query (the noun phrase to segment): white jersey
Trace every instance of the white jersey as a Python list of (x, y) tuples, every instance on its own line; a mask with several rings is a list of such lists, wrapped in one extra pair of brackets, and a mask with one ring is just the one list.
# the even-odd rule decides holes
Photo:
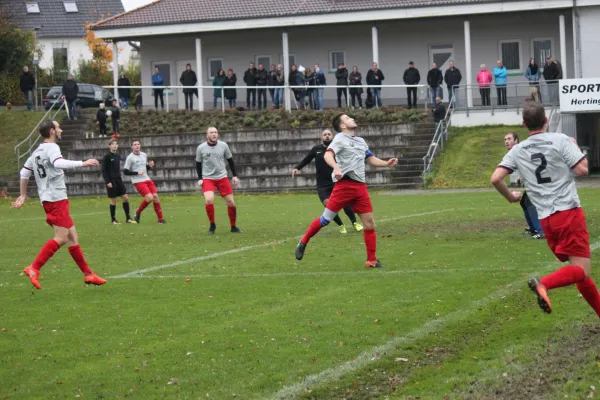
[(30, 171), (34, 174), (39, 196), (41, 202), (54, 202), (67, 199), (67, 192), (63, 170), (53, 166), (55, 161), (63, 158), (59, 146), (54, 143), (49, 143), (43, 142), (25, 162), (24, 168)]
[[(365, 159), (373, 155), (368, 146), (363, 138), (355, 136), (351, 136), (344, 133), (338, 133), (334, 138), (328, 147), (327, 151), (333, 152), (342, 174), (353, 180), (364, 183), (366, 182), (365, 169)], [(334, 173), (331, 178), (335, 181)]]
[(203, 179), (211, 179), (215, 180), (227, 177), (226, 160), (231, 159), (232, 158), (232, 154), (227, 144), (222, 141), (217, 141), (216, 145), (210, 145), (207, 141), (198, 146), (196, 156), (196, 162), (202, 163), (202, 171)]
[(132, 153), (127, 156), (125, 163), (124, 168), (132, 172), (140, 173), (138, 172), (143, 170), (143, 174), (139, 175), (130, 175), (132, 184), (134, 184), (150, 180), (150, 178), (147, 173), (147, 166), (148, 162), (147, 155), (141, 151), (139, 154)]
[(559, 211), (564, 211), (580, 207), (580, 201), (577, 193), (575, 181), (575, 174), (572, 169), (586, 157), (571, 140), (568, 136), (561, 133), (542, 133), (532, 135), (527, 139), (513, 147), (505, 156), (499, 166), (512, 171), (519, 170), (524, 182), (528, 196), (537, 210), (540, 219), (546, 218)]

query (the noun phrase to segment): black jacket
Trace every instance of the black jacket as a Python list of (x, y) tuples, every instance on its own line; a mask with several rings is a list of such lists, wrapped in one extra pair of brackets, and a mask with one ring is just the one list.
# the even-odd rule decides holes
[(66, 80), (63, 85), (62, 87), (62, 91), (66, 99), (70, 101), (75, 100), (77, 99), (79, 89), (77, 83), (73, 80)]
[(106, 122), (107, 118), (106, 111), (107, 111), (104, 107), (104, 109), (101, 108), (97, 110), (96, 119), (97, 120), (101, 122)]
[(257, 70), (256, 73), (256, 85), (259, 86), (265, 86), (267, 85), (268, 77), (268, 71), (264, 69), (261, 71), (262, 70)]
[(130, 89), (127, 87), (131, 86), (131, 84), (128, 78), (124, 77), (118, 80), (118, 85), (119, 87), (118, 92), (120, 97), (130, 98)]
[[(366, 81), (367, 85), (381, 85), (381, 83), (385, 78), (381, 70), (379, 68), (376, 72), (372, 70), (374, 69), (369, 69), (369, 70), (366, 77)], [(376, 79), (377, 76), (380, 79)]]
[(327, 147), (321, 144), (314, 146), (306, 156), (299, 164), (294, 168), (300, 170), (307, 165), (315, 158), (316, 169), (317, 187), (325, 187), (333, 185), (333, 181), (332, 176), (333, 168), (331, 167), (325, 162), (324, 157)]
[(23, 74), (20, 79), (20, 88), (22, 92), (26, 92), (30, 90), (33, 90), (35, 86), (35, 78), (31, 71), (26, 72), (28, 73), (23, 73)]
[[(195, 86), (197, 83), (197, 77), (194, 71), (190, 70), (188, 72), (187, 68), (182, 74), (180, 78), (180, 83), (184, 86)], [(194, 88), (186, 88), (182, 90), (185, 93), (192, 93), (194, 92)]]
[(113, 106), (111, 109), (112, 114), (111, 117), (113, 121), (121, 119), (120, 118), (120, 108), (117, 106)]
[(347, 85), (348, 83), (348, 72), (347, 68), (341, 68), (343, 69), (338, 68), (335, 73), (335, 76), (337, 80), (337, 85)]
[(243, 79), (247, 86), (256, 86), (257, 74), (258, 71), (255, 67), (251, 70), (249, 69), (245, 71)]
[(268, 86), (278, 86), (279, 84), (277, 80), (277, 72), (276, 70), (274, 71), (269, 70), (268, 72), (268, 76), (267, 81)]
[(545, 64), (543, 74), (545, 80), (548, 81), (554, 81), (558, 79), (560, 75), (560, 71), (558, 66), (555, 62), (553, 62)]
[(118, 179), (122, 179), (120, 171), (120, 154), (110, 152), (104, 156), (101, 167), (102, 169), (102, 175), (104, 180), (106, 184), (111, 183)]
[(429, 70), (427, 77), (427, 82), (430, 87), (436, 88), (440, 86), (443, 82), (443, 77), (441, 71), (437, 68)]
[[(226, 75), (223, 85), (225, 87), (235, 87), (235, 86), (237, 82), (237, 76), (233, 73), (231, 78), (227, 77)], [(227, 88), (229, 89), (224, 89), (224, 95), (226, 99), (236, 99), (237, 97), (237, 90), (234, 88)]]
[(441, 103), (437, 104), (433, 112), (434, 122), (438, 123), (444, 119), (446, 115), (446, 109), (443, 103), (439, 102)]
[(416, 68), (412, 67), (414, 68), (409, 68), (404, 71), (403, 78), (403, 82), (408, 85), (414, 85), (419, 84), (419, 83), (421, 79), (419, 71)]
[[(350, 86), (353, 86), (362, 85), (362, 75), (359, 71), (355, 73), (353, 72), (349, 74)], [(363, 88), (350, 88), (350, 93), (353, 94), (362, 94), (363, 92)]]
[(448, 68), (445, 73), (444, 80), (448, 88), (451, 88), (452, 86), (459, 85), (462, 79), (461, 71), (457, 68), (452, 69)]

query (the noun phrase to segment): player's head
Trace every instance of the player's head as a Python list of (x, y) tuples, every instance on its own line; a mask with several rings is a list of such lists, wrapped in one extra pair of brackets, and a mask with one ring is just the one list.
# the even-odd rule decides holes
[(216, 127), (211, 126), (207, 128), (206, 135), (207, 141), (209, 144), (213, 144), (213, 145), (217, 143), (219, 136), (218, 131)]
[(354, 119), (350, 117), (344, 113), (340, 113), (334, 118), (332, 123), (333, 127), (336, 132), (348, 132), (356, 130), (357, 125)]
[(114, 153), (118, 150), (118, 143), (117, 139), (113, 138), (108, 142), (109, 148), (109, 150)]
[(51, 120), (45, 120), (40, 124), (39, 131), (40, 135), (45, 139), (49, 139), (52, 141), (56, 141), (57, 139), (61, 139), (62, 131), (59, 126), (58, 122)]
[(524, 105), (523, 111), (523, 124), (530, 132), (543, 130), (545, 128), (547, 121), (545, 114), (545, 109), (541, 103), (533, 102), (529, 102)]
[(325, 129), (322, 133), (321, 139), (322, 137), (322, 143), (326, 146), (328, 146), (331, 142), (333, 140), (333, 136), (332, 132), (328, 129)]
[(136, 139), (132, 141), (131, 147), (133, 152), (137, 154), (138, 153), (140, 152), (141, 148), (141, 144), (139, 140)]
[(519, 139), (518, 135), (514, 132), (509, 132), (505, 135), (504, 139), (504, 143), (507, 150), (511, 150), (515, 145), (519, 143)]

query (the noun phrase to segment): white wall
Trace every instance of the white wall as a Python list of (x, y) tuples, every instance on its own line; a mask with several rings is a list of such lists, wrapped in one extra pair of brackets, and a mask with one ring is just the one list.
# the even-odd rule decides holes
[[(422, 76), (422, 83), (426, 83), (426, 76), (430, 66), (429, 46), (439, 44), (453, 44), (456, 66), (463, 72), (463, 82), (466, 83), (463, 18), (444, 18), (418, 19), (378, 23), (380, 67), (386, 76), (385, 84), (402, 84), (402, 75), (409, 61), (414, 61)], [(531, 12), (474, 16), (470, 17), (472, 45), (472, 79), (473, 83), (481, 62), (492, 68), (499, 57), (499, 40), (517, 39), (521, 41), (521, 64), (524, 71), (531, 54), (531, 40), (535, 38), (552, 38), (554, 58), (560, 58), (559, 11), (537, 11)], [(318, 62), (324, 70), (329, 68), (329, 51), (345, 51), (348, 70), (355, 64), (363, 74), (364, 79), (372, 61), (371, 24), (359, 23), (309, 27), (294, 27), (288, 29), (290, 53), (296, 55), (296, 63), (311, 67)], [(225, 70), (232, 67), (238, 76), (238, 85), (244, 85), (242, 77), (249, 61), (253, 61), (257, 55), (272, 55), (272, 63), (279, 63), (282, 52), (281, 29), (266, 29), (202, 34), (203, 85), (211, 85), (207, 78), (208, 58), (222, 58)], [(178, 61), (195, 59), (194, 36), (175, 36), (143, 39), (141, 43), (142, 81), (144, 85), (151, 85), (152, 64), (156, 61), (172, 61), (171, 82), (177, 83), (181, 71), (177, 66)], [(566, 25), (567, 60), (560, 60), (566, 65), (569, 76), (573, 73), (573, 60), (571, 16), (570, 11), (565, 14)], [(405, 99), (405, 89), (387, 89), (383, 91), (384, 98)], [(238, 105), (245, 105), (245, 90), (238, 89)], [(148, 105), (154, 101), (147, 90), (144, 94), (144, 105)], [(206, 103), (212, 100), (212, 90), (206, 89), (204, 93)], [(335, 99), (335, 90), (325, 90), (325, 98)], [(509, 76), (509, 82), (524, 81), (524, 76)], [(327, 74), (328, 84), (335, 84), (334, 74)], [(171, 104), (178, 105), (177, 96), (170, 96)]]
[(600, 7), (579, 7), (580, 21), (580, 35), (581, 57), (581, 64), (582, 78), (598, 77), (600, 74), (598, 67), (600, 64)]

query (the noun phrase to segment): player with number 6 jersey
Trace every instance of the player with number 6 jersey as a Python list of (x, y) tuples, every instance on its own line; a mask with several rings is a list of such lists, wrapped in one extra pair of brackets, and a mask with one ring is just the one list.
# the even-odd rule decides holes
[(584, 212), (581, 208), (574, 177), (588, 174), (587, 159), (573, 140), (561, 133), (545, 133), (547, 122), (544, 107), (538, 103), (529, 103), (524, 107), (523, 114), (524, 124), (530, 132), (530, 138), (514, 146), (506, 155), (492, 176), (491, 182), (500, 193), (510, 202), (520, 202), (521, 192), (510, 192), (503, 179), (517, 168), (523, 178), (526, 190), (531, 201), (536, 207), (544, 233), (550, 248), (558, 259), (570, 264), (541, 279), (533, 278), (528, 281), (529, 287), (537, 297), (538, 304), (545, 313), (552, 313), (552, 308), (548, 295), (548, 290), (575, 284), (584, 298), (600, 318), (600, 295), (596, 286), (590, 275), (591, 268), (589, 239)]
[(69, 204), (63, 170), (82, 167), (99, 166), (99, 162), (94, 159), (83, 161), (71, 161), (63, 159), (60, 149), (56, 143), (61, 137), (62, 131), (58, 123), (47, 119), (40, 124), (39, 131), (43, 141), (28, 159), (20, 173), (20, 196), (12, 204), (12, 208), (21, 208), (26, 198), (28, 181), (32, 173), (34, 174), (39, 196), (46, 215), (46, 221), (54, 230), (56, 236), (44, 245), (32, 264), (24, 269), (24, 272), (34, 287), (41, 290), (40, 279), (40, 269), (63, 245), (68, 244), (68, 251), (84, 275), (84, 282), (88, 284), (101, 285), (107, 281), (99, 277), (90, 269), (78, 242), (78, 236), (73, 222), (69, 213)]

